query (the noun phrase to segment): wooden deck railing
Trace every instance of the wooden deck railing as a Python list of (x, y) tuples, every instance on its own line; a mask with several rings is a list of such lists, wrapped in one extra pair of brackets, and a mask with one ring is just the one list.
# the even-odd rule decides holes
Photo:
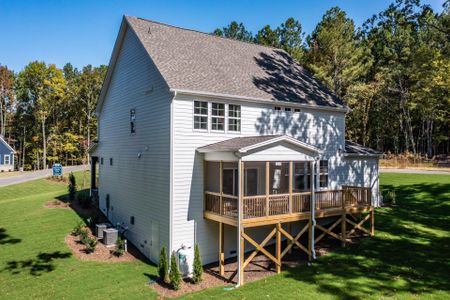
[[(308, 212), (310, 211), (311, 192), (303, 192), (301, 193), (292, 193), (292, 198), (290, 194), (281, 194), (249, 196), (243, 197), (243, 219), (247, 219)], [(371, 206), (371, 188), (345, 186), (340, 190), (336, 190), (316, 191), (315, 209), (318, 211), (330, 209), (335, 209), (359, 206)], [(238, 214), (238, 197), (236, 196), (217, 193), (207, 191), (205, 194), (205, 211), (232, 218), (236, 218)]]

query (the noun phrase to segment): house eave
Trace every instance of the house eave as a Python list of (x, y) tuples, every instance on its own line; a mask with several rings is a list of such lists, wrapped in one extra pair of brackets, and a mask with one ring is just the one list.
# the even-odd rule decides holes
[(286, 101), (280, 100), (271, 100), (260, 98), (250, 97), (237, 95), (217, 93), (210, 92), (204, 91), (197, 91), (191, 90), (170, 88), (170, 91), (175, 94), (181, 94), (195, 96), (209, 97), (213, 97), (218, 99), (229, 100), (237, 100), (245, 102), (256, 103), (262, 103), (276, 105), (287, 105), (294, 108), (314, 109), (315, 110), (330, 111), (346, 113), (350, 112), (350, 109), (347, 107), (333, 107), (314, 105), (303, 104)]

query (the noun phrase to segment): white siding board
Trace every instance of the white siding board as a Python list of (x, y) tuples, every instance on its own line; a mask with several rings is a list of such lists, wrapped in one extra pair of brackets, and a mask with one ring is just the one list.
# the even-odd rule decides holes
[[(166, 84), (133, 32), (128, 28), (124, 39), (99, 118), (99, 139), (98, 156), (103, 157), (103, 165), (100, 165), (99, 195), (101, 211), (106, 212), (105, 194), (110, 194), (110, 204), (113, 208), (110, 220), (115, 224), (119, 222), (129, 227), (127, 235), (129, 239), (145, 256), (150, 257), (150, 245), (152, 241), (152, 222), (159, 224), (159, 241), (157, 247), (169, 245), (169, 216), (170, 158), (169, 154), (170, 140), (170, 107), (171, 95)], [(129, 115), (131, 107), (136, 109), (136, 135), (131, 135), (130, 130)], [(129, 224), (131, 215), (135, 217), (135, 225)], [(109, 160), (112, 156), (114, 165), (109, 166)], [(142, 157), (137, 158), (140, 152)]]

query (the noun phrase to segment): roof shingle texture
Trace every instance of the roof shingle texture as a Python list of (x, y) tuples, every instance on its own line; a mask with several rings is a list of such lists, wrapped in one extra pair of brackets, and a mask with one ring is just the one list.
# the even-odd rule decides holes
[(198, 148), (198, 150), (215, 151), (235, 151), (254, 145), (276, 138), (282, 135), (266, 135), (264, 136), (255, 136), (239, 137), (233, 138), (223, 141), (211, 144)]
[(382, 154), (382, 153), (370, 148), (366, 147), (363, 146), (353, 142), (346, 140), (345, 143), (345, 152), (350, 154), (367, 155), (378, 155)]
[(292, 59), (285, 51), (265, 46), (218, 37), (204, 33), (163, 24), (127, 15), (126, 19), (139, 38), (148, 53), (167, 82), (170, 88), (174, 89), (230, 95), (272, 101), (284, 101), (317, 106), (345, 108), (344, 103), (330, 92), (309, 73)]

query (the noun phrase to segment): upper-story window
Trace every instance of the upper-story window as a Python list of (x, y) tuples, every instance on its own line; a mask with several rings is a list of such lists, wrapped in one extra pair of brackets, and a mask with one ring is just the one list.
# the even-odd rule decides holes
[(130, 130), (131, 134), (135, 134), (136, 132), (136, 110), (134, 109), (130, 109)]
[(277, 106), (276, 107), (275, 105), (274, 110), (279, 111), (281, 111), (281, 107)]
[(222, 103), (212, 103), (211, 118), (211, 129), (213, 130), (224, 131), (225, 127), (225, 105)]
[(290, 107), (286, 107), (283, 109), (287, 112), (291, 112), (291, 108)]
[(240, 105), (236, 105), (230, 104), (228, 110), (228, 130), (231, 131), (239, 132), (241, 129), (241, 107)]
[(207, 130), (208, 128), (208, 102), (200, 101), (194, 101), (194, 129), (198, 129)]

